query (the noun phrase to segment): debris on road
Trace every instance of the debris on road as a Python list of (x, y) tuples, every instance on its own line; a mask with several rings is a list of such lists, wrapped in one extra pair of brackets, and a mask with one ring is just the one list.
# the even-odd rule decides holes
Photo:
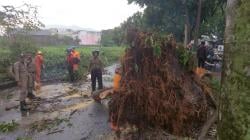
[(70, 117), (75, 114), (78, 110), (76, 109), (74, 110), (70, 113)]
[(69, 119), (64, 118), (60, 119), (62, 118), (56, 118), (54, 119), (46, 119), (39, 121), (37, 121), (31, 124), (30, 129), (33, 132), (41, 132), (45, 130), (49, 130), (50, 132), (50, 130), (54, 131), (56, 130), (52, 128), (56, 128), (54, 127), (58, 126), (62, 123), (65, 122), (69, 123)]
[(55, 134), (56, 133), (60, 133), (64, 131), (65, 130), (58, 130), (51, 132), (47, 133), (47, 135)]

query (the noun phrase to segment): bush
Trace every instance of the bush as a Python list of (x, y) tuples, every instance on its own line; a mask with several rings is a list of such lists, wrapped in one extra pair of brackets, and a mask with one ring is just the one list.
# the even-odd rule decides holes
[(14, 41), (11, 41), (8, 46), (9, 46), (10, 52), (10, 56), (11, 62), (15, 62), (17, 60), (21, 53), (26, 54), (24, 53), (28, 53), (35, 54), (38, 49), (34, 42), (28, 37), (26, 36), (17, 36)]
[(25, 53), (24, 54), (29, 52), (30, 53), (35, 54), (38, 48), (34, 42), (28, 37), (27, 36), (19, 35), (20, 36), (16, 36), (13, 38), (1, 37), (0, 40), (1, 53), (0, 64), (0, 82), (7, 81), (11, 79), (11, 77), (9, 77), (7, 73), (8, 71), (9, 66), (15, 63), (18, 59), (21, 53)]
[(191, 59), (192, 55), (192, 53), (184, 48), (185, 47), (181, 47), (177, 48), (177, 56), (178, 54), (179, 63), (185, 68), (189, 67), (188, 66), (189, 60)]

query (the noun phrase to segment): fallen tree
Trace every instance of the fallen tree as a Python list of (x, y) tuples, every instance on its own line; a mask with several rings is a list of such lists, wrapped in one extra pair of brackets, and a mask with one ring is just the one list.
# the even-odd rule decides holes
[(216, 106), (212, 99), (210, 90), (196, 75), (189, 71), (187, 71), (180, 65), (176, 51), (176, 44), (174, 38), (170, 36), (163, 36), (150, 33), (140, 32), (134, 29), (130, 29), (127, 34), (127, 40), (130, 46), (126, 51), (122, 61), (122, 73), (121, 86), (118, 92), (114, 94), (110, 104), (110, 120), (119, 127), (129, 124), (136, 125), (139, 129), (143, 129), (149, 127), (163, 128), (173, 135), (183, 136), (198, 137), (195, 136), (205, 123), (208, 118), (209, 114), (210, 105)]

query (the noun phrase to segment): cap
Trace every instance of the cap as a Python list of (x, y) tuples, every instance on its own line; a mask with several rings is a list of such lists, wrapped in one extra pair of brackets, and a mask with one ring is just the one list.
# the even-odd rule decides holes
[(37, 54), (42, 54), (42, 52), (41, 51), (37, 51)]
[(20, 58), (23, 58), (25, 56), (22, 52), (20, 55)]
[(100, 51), (96, 49), (96, 50), (91, 51), (94, 53), (94, 52), (98, 52)]

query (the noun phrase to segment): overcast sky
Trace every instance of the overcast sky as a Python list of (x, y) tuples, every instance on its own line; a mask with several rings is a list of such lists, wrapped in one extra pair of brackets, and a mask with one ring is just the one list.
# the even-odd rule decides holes
[(39, 10), (39, 17), (42, 22), (46, 25), (54, 25), (75, 26), (79, 26), (85, 28), (89, 28), (97, 30), (108, 29), (118, 26), (130, 16), (134, 13), (141, 10), (138, 5), (131, 4), (133, 5), (128, 5), (127, 0), (0, 0), (0, 5), (10, 5), (19, 6), (23, 4), (24, 2), (38, 6)]

